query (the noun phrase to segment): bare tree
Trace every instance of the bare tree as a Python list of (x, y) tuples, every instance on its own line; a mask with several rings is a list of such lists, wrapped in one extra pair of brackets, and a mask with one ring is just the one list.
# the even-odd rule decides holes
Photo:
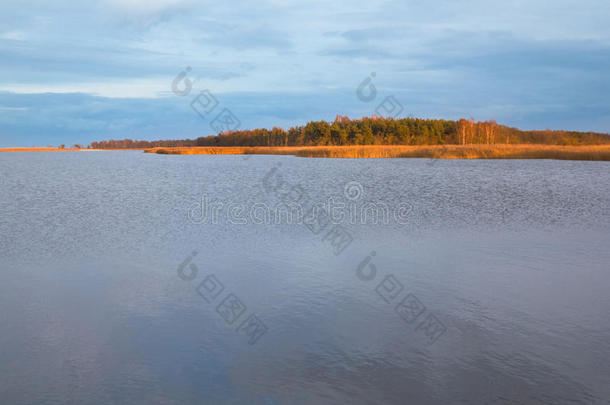
[(463, 119), (459, 119), (457, 127), (458, 137), (458, 142), (463, 145), (466, 143), (467, 120)]
[(494, 144), (495, 144), (495, 138), (497, 131), (497, 129), (498, 125), (496, 121), (492, 119), (493, 120), (488, 121), (490, 129), (490, 133), (491, 143)]

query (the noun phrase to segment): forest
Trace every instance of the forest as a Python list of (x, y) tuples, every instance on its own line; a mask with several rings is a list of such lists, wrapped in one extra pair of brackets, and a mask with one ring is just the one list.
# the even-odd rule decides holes
[(531, 130), (527, 131), (498, 124), (494, 120), (477, 122), (473, 119), (461, 119), (457, 121), (438, 119), (427, 119), (411, 118), (395, 119), (372, 116), (354, 120), (338, 114), (334, 122), (312, 121), (303, 126), (295, 126), (287, 130), (282, 128), (241, 130), (229, 131), (195, 139), (146, 141), (129, 139), (92, 142), (88, 149), (132, 149), (162, 147), (227, 146), (335, 146), (358, 145), (415, 145), (518, 144), (572, 145), (593, 145), (610, 144), (610, 134), (556, 130)]

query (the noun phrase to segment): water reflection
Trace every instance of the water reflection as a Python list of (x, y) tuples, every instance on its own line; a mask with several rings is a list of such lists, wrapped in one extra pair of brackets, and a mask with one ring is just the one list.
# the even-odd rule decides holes
[[(374, 403), (601, 403), (610, 396), (608, 385), (610, 344), (607, 263), (610, 195), (607, 162), (505, 161), (440, 161), (431, 169), (425, 160), (302, 159), (285, 156), (255, 156), (245, 161), (236, 156), (162, 156), (127, 152), (85, 153), (0, 154), (0, 205), (3, 214), (0, 226), (0, 396), (5, 403), (265, 404)], [(188, 220), (188, 209), (204, 195), (247, 205), (271, 201), (261, 182), (266, 173), (281, 163), (284, 178), (300, 185), (313, 199), (345, 198), (345, 185), (356, 180), (363, 187), (356, 203), (383, 202), (393, 207), (406, 200), (413, 208), (407, 224), (343, 224), (354, 240), (338, 256), (322, 237), (303, 225), (284, 223), (272, 225), (218, 223), (201, 225)], [(218, 313), (217, 306), (230, 291), (269, 328), (266, 334), (253, 345)], [(445, 325), (446, 331), (432, 346), (416, 326), (429, 311)], [(226, 288), (213, 304), (206, 302), (197, 290), (210, 273)], [(427, 309), (410, 324), (395, 309), (410, 294), (418, 299), (407, 306)]]

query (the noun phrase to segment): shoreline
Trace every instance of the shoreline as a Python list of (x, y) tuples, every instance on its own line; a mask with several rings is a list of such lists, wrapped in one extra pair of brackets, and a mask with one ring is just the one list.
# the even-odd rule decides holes
[(299, 157), (318, 158), (421, 158), (444, 159), (543, 159), (593, 161), (610, 161), (610, 145), (584, 145), (574, 146), (531, 144), (497, 144), (493, 145), (481, 144), (471, 144), (467, 145), (363, 145), (341, 146), (305, 146), (271, 147), (255, 146), (251, 147), (233, 146), (199, 147), (167, 147), (145, 148), (115, 149), (84, 149), (30, 148), (0, 148), (0, 152), (92, 152), (115, 151), (142, 151), (146, 153), (170, 155), (290, 155)]
[(116, 149), (93, 149), (83, 148), (79, 149), (75, 148), (68, 148), (60, 149), (56, 148), (38, 147), (15, 147), (11, 148), (0, 148), (0, 152), (80, 152), (111, 151), (135, 151), (139, 150), (143, 151), (147, 148)]
[(246, 155), (253, 154), (276, 155), (291, 155), (299, 157), (328, 158), (423, 158), (446, 159), (544, 159), (569, 160), (610, 161), (610, 145), (594, 145), (572, 146), (529, 144), (502, 144), (490, 145), (472, 144), (470, 145), (424, 145), (418, 146), (396, 145), (329, 146), (277, 147), (178, 147), (172, 148), (162, 147), (147, 149), (143, 153), (174, 155)]

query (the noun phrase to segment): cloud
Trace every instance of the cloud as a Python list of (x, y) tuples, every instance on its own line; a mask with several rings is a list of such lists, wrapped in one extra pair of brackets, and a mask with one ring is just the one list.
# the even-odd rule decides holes
[(15, 30), (12, 31), (0, 32), (0, 40), (8, 40), (23, 41), (27, 38), (27, 34), (23, 31)]
[(320, 52), (320, 55), (324, 56), (343, 57), (351, 59), (384, 59), (386, 60), (390, 58), (393, 59), (399, 56), (391, 53), (382, 49), (378, 49), (369, 47), (361, 47), (359, 48), (348, 48), (328, 49)]
[(154, 12), (186, 4), (188, 0), (105, 0), (105, 3), (113, 7), (142, 12)]
[(374, 28), (354, 29), (343, 32), (341, 36), (352, 42), (360, 43), (365, 42), (374, 42), (383, 44), (385, 42), (389, 40), (397, 40), (402, 38), (406, 35), (415, 33), (416, 31), (407, 27), (372, 27)]
[(610, 2), (599, 0), (587, 0), (586, 7), (569, 0), (557, 0), (551, 8), (543, 1), (496, 3), (480, 0), (422, 2), (411, 0), (366, 1), (278, 0), (219, 2), (183, 0), (96, 0), (92, 2), (26, 0), (0, 3), (0, 92), (0, 132), (5, 139), (35, 139), (46, 136), (72, 136), (85, 143), (90, 137), (136, 134), (164, 137), (199, 134), (187, 101), (170, 93), (171, 81), (189, 65), (196, 89), (206, 88), (222, 97), (240, 116), (245, 126), (293, 125), (307, 119), (333, 118), (336, 113), (358, 116), (372, 113), (376, 105), (361, 103), (354, 95), (355, 88), (373, 71), (380, 98), (394, 93), (405, 107), (405, 115), (456, 118), (473, 115), (481, 119), (495, 118), (508, 124), (534, 128), (557, 127), (610, 130), (608, 101), (610, 57)]

